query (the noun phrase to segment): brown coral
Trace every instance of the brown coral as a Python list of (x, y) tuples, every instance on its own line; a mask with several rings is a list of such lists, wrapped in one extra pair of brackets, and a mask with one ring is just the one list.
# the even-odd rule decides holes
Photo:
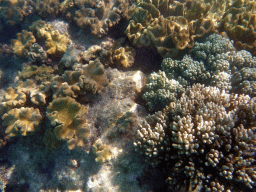
[(30, 29), (35, 33), (38, 38), (45, 41), (45, 45), (47, 49), (46, 51), (48, 55), (53, 55), (56, 57), (62, 57), (63, 54), (67, 51), (67, 47), (71, 42), (70, 38), (66, 35), (68, 34), (61, 34), (53, 25), (45, 23), (47, 22), (41, 20), (34, 22), (30, 27)]
[[(194, 1), (186, 3), (163, 1), (160, 0), (151, 2), (140, 0), (142, 1), (138, 1), (137, 7), (134, 12), (133, 17), (128, 26), (125, 32), (132, 44), (140, 47), (143, 46), (155, 46), (160, 54), (164, 57), (171, 56), (177, 56), (181, 50), (192, 48), (194, 45), (194, 39), (216, 31), (214, 22), (206, 17), (206, 13), (209, 8), (200, 7), (201, 14), (198, 14), (198, 10), (196, 15), (193, 10), (200, 4), (194, 4)], [(194, 19), (189, 16), (197, 15)]]
[(31, 45), (36, 42), (36, 40), (32, 32), (31, 32), (24, 30), (22, 32), (17, 34), (17, 39), (13, 40), (12, 39), (11, 45), (12, 43), (12, 49), (13, 49), (15, 54), (20, 57), (25, 58), (29, 57), (28, 56), (28, 53)]
[(25, 136), (32, 132), (36, 131), (36, 130), (39, 126), (42, 117), (40, 113), (39, 109), (20, 107), (22, 108), (16, 108), (11, 110), (7, 113), (4, 114), (2, 118), (3, 120), (3, 125), (7, 126), (6, 133), (10, 135), (11, 136), (21, 135)]
[(85, 116), (88, 112), (88, 109), (70, 97), (62, 97), (64, 98), (59, 98), (55, 99), (51, 102), (47, 108), (47, 116), (51, 122), (52, 126), (54, 126), (53, 133), (58, 140), (64, 140), (68, 141), (69, 148), (72, 149), (76, 147), (74, 146), (81, 146), (87, 143), (88, 139), (90, 135), (90, 131)]

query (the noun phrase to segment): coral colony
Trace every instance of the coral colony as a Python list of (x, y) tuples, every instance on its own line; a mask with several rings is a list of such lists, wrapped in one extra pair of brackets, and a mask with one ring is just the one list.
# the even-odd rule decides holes
[(256, 192), (256, 186), (256, 2), (251, 0), (86, 0), (1, 0), (0, 4), (0, 85), (0, 113), (1, 117), (0, 136), (0, 191), (7, 192), (15, 191), (42, 192), (72, 191), (83, 192)]

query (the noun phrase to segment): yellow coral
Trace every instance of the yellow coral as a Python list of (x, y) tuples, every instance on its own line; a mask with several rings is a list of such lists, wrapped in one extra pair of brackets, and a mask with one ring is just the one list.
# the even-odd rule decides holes
[(114, 54), (113, 57), (113, 61), (117, 63), (119, 63), (124, 67), (126, 68), (131, 67), (134, 62), (135, 50), (132, 48), (128, 46), (124, 47), (121, 47), (115, 50), (113, 54)]
[(54, 130), (53, 131), (55, 135), (58, 140), (66, 140), (70, 143), (68, 143), (70, 149), (72, 149), (77, 145), (81, 146), (85, 144), (90, 135), (90, 131), (87, 124), (87, 120), (84, 116), (88, 113), (88, 108), (75, 101), (73, 98), (69, 97), (64, 97), (62, 98), (58, 98), (53, 100), (49, 105), (47, 109), (47, 116), (51, 122), (52, 126), (54, 126)]
[(95, 141), (94, 145), (92, 145), (91, 149), (93, 154), (96, 155), (95, 161), (97, 162), (104, 163), (110, 160), (111, 160), (113, 154), (112, 149), (110, 145), (103, 144), (101, 140), (99, 139)]
[(7, 113), (4, 114), (2, 118), (3, 120), (3, 125), (7, 126), (7, 128), (5, 132), (11, 136), (21, 135), (25, 136), (29, 134), (30, 132), (34, 132), (38, 128), (41, 121), (42, 117), (40, 113), (39, 109), (30, 108), (26, 108), (22, 107), (23, 108), (16, 108), (11, 110)]
[(0, 105), (0, 109), (1, 109), (0, 115), (3, 115), (3, 113), (15, 107), (19, 107), (23, 105), (26, 101), (26, 97), (25, 93), (24, 93), (19, 89), (15, 89), (11, 87), (9, 87), (4, 94), (2, 101)]
[(24, 30), (22, 32), (17, 34), (17, 39), (13, 40), (12, 39), (11, 45), (12, 43), (12, 47), (14, 51), (14, 52), (17, 56), (27, 58), (28, 56), (29, 49), (32, 44), (36, 42), (36, 40), (32, 32), (31, 32)]
[(62, 57), (63, 54), (67, 51), (67, 47), (71, 42), (70, 38), (65, 34), (61, 34), (53, 25), (45, 23), (45, 22), (40, 20), (33, 23), (30, 28), (33, 32), (35, 32), (38, 37), (39, 38), (45, 40), (45, 44), (47, 48), (47, 54), (53, 55), (56, 57)]

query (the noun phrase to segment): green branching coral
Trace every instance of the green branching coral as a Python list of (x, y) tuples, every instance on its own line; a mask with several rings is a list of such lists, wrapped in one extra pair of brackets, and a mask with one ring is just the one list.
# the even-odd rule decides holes
[(178, 191), (185, 187), (189, 191), (202, 189), (205, 191), (229, 191), (243, 187), (249, 192), (256, 185), (255, 164), (255, 144), (256, 140), (255, 133), (255, 117), (256, 113), (255, 102), (256, 98), (251, 98), (247, 95), (243, 95), (229, 94), (215, 87), (206, 87), (200, 84), (194, 84), (191, 88), (189, 86), (178, 101), (173, 102), (161, 112), (158, 112), (153, 115), (148, 117), (138, 128), (136, 140), (134, 144), (135, 148), (146, 156), (146, 161), (156, 167), (160, 162), (168, 164), (169, 170), (169, 176), (167, 180), (172, 191)]
[(147, 103), (149, 110), (154, 110), (156, 111), (161, 110), (172, 101), (175, 101), (178, 95), (179, 94), (183, 92), (184, 90), (183, 86), (177, 81), (174, 79), (168, 79), (166, 76), (165, 72), (161, 71), (157, 72), (159, 73), (152, 73), (149, 78), (149, 82), (146, 85), (146, 92), (143, 96), (143, 98)]
[[(72, 97), (63, 97), (55, 99), (51, 102), (47, 108), (47, 116), (51, 123), (54, 128), (51, 134), (48, 134), (48, 136), (52, 134), (55, 135), (48, 138), (55, 138), (58, 140), (63, 140), (67, 141), (70, 149), (74, 149), (77, 146), (82, 146), (86, 144), (90, 135), (90, 131), (85, 116), (88, 112), (88, 108), (75, 101)], [(47, 138), (44, 139), (47, 140)]]

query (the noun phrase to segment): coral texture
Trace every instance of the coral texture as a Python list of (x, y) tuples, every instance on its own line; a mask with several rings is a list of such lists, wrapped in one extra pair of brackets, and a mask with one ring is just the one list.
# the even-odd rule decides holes
[(51, 125), (55, 127), (54, 128), (52, 133), (56, 139), (61, 140), (66, 140), (70, 149), (74, 149), (77, 146), (81, 146), (85, 145), (90, 135), (90, 131), (85, 116), (88, 112), (88, 108), (84, 106), (74, 100), (73, 98), (69, 97), (62, 97), (64, 98), (59, 98), (55, 99), (51, 102), (47, 108), (47, 116), (51, 122)]
[(7, 113), (6, 113), (2, 116), (3, 124), (3, 125), (7, 126), (6, 133), (10, 135), (11, 136), (21, 135), (25, 136), (32, 132), (36, 131), (39, 127), (42, 117), (40, 113), (39, 109), (20, 107), (22, 108), (17, 109), (17, 108), (11, 110)]
[(170, 167), (170, 172), (167, 180), (172, 191), (178, 191), (184, 186), (184, 182), (191, 191), (201, 188), (207, 191), (230, 191), (238, 187), (245, 186), (251, 189), (255, 186), (256, 179), (254, 163), (255, 145), (255, 98), (251, 98), (247, 95), (228, 94), (215, 87), (206, 87), (200, 84), (194, 84), (191, 88), (189, 86), (178, 101), (173, 102), (164, 110), (148, 117), (139, 127), (137, 134), (137, 139), (134, 144), (136, 149), (145, 154), (147, 160), (150, 164), (155, 166), (160, 162), (166, 160)]

